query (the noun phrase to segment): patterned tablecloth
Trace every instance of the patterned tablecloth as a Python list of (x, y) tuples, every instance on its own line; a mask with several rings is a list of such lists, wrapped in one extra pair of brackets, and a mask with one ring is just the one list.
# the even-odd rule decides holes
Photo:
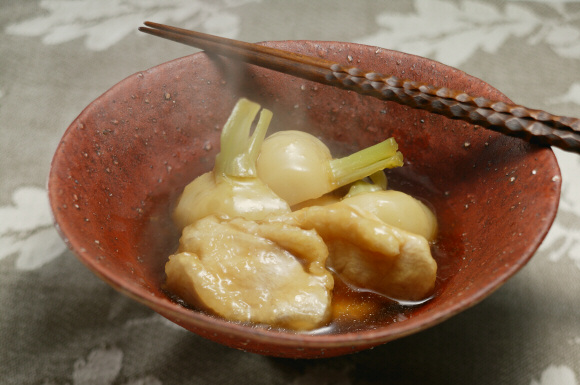
[(459, 68), (490, 83), (518, 103), (564, 115), (580, 116), (580, 1), (508, 1), (414, 0), (366, 1), (184, 0), (162, 1), (141, 0), (0, 0), (0, 384), (141, 384), (376, 384), (380, 383), (578, 385), (580, 381), (580, 156), (555, 150), (563, 175), (563, 188), (558, 216), (541, 248), (523, 270), (482, 303), (429, 330), (353, 355), (323, 360), (293, 360), (266, 357), (234, 350), (201, 338), (178, 327), (106, 285), (83, 266), (62, 243), (51, 222), (46, 187), (50, 161), (63, 132), (84, 107), (118, 81), (136, 72), (196, 50), (139, 34), (136, 29), (146, 19), (248, 41), (299, 39), (352, 41), (423, 55)]

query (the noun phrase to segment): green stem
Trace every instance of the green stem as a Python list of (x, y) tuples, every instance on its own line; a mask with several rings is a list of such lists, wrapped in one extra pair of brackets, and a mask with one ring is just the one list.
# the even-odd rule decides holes
[(330, 167), (332, 172), (333, 178), (332, 184), (337, 187), (343, 186), (364, 178), (378, 171), (388, 168), (398, 167), (403, 165), (403, 158), (401, 153), (397, 151), (399, 147), (393, 137), (389, 139), (345, 157), (338, 159), (334, 159), (330, 161)]
[(383, 170), (370, 174), (369, 178), (371, 181), (370, 183), (363, 180), (359, 180), (355, 182), (351, 185), (347, 194), (345, 198), (354, 196), (360, 194), (379, 191), (385, 191), (387, 188), (387, 179), (385, 174)]
[(385, 190), (387, 189), (387, 178), (383, 170), (381, 170), (370, 175), (369, 177), (374, 185), (378, 186), (380, 189)]
[(260, 116), (253, 134), (250, 140), (247, 153), (248, 155), (248, 159), (253, 168), (255, 169), (255, 165), (260, 153), (262, 144), (266, 135), (268, 128), (273, 116), (273, 114), (270, 110), (262, 109)]
[(252, 124), (261, 106), (246, 99), (240, 99), (234, 108), (223, 129), (220, 140), (221, 151), (216, 157), (216, 162), (214, 168), (215, 176), (245, 177), (255, 177), (257, 173), (255, 163), (272, 117), (272, 113), (269, 110), (263, 109), (253, 134), (250, 136)]

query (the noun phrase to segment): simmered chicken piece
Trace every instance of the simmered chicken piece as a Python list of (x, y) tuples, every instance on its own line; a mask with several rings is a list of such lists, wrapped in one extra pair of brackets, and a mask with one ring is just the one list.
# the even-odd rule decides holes
[(271, 220), (280, 220), (307, 229), (314, 229), (323, 238), (329, 249), (329, 258), (326, 264), (346, 281), (360, 288), (374, 291), (394, 299), (413, 301), (425, 299), (433, 290), (436, 278), (437, 264), (431, 255), (429, 243), (424, 237), (405, 231), (387, 224), (368, 212), (340, 203), (323, 206), (315, 206), (307, 207)]
[(309, 330), (322, 326), (329, 321), (332, 290), (334, 282), (330, 273), (325, 267), (328, 250), (323, 240), (314, 232), (284, 223), (259, 223), (238, 218), (231, 220), (221, 220), (214, 216), (209, 216), (184, 229), (178, 253), (171, 256), (166, 266), (167, 288), (189, 303), (209, 310), (229, 320), (267, 324), (297, 330)]

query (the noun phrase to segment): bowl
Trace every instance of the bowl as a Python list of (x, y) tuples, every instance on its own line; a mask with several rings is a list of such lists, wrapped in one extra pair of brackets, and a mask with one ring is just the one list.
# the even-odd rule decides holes
[[(199, 52), (129, 76), (91, 103), (68, 127), (53, 157), (49, 180), (49, 196), (57, 228), (71, 250), (94, 273), (116, 289), (194, 333), (231, 347), (265, 355), (299, 358), (333, 357), (366, 349), (429, 328), (482, 301), (526, 264), (539, 246), (553, 222), (559, 202), (561, 176), (553, 151), (469, 124), (384, 101)], [(239, 97), (248, 97), (274, 112), (271, 129), (304, 129), (322, 138), (338, 157), (393, 136), (405, 158), (405, 166), (388, 172), (390, 187), (410, 193), (428, 203), (437, 215), (440, 231), (433, 250), (439, 266), (436, 291), (432, 299), (418, 306), (407, 307), (389, 319), (329, 333), (300, 333), (232, 322), (185, 307), (163, 290), (164, 264), (177, 245), (179, 234), (170, 220), (171, 209), (184, 186), (195, 177), (211, 169), (219, 147), (220, 130)], [(473, 94), (509, 102), (508, 98), (488, 84), (461, 71), (421, 57), (375, 47), (341, 42), (301, 41), (265, 42), (264, 44), (380, 72), (460, 90)]]

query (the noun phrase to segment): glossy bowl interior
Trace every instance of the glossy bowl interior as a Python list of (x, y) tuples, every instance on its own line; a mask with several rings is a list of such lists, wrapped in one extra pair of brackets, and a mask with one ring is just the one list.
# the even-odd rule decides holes
[[(49, 181), (49, 194), (57, 228), (71, 249), (89, 269), (115, 288), (197, 334), (229, 346), (266, 355), (302, 358), (329, 357), (361, 350), (428, 328), (481, 301), (520, 269), (529, 260), (545, 236), (556, 214), (560, 191), (560, 172), (552, 151), (464, 123), (266, 70), (199, 53), (163, 64), (128, 77), (90, 104), (68, 128), (54, 156)], [(408, 309), (398, 322), (391, 321), (332, 334), (303, 334), (233, 323), (186, 308), (171, 300), (162, 289), (165, 262), (180, 237), (170, 221), (171, 208), (183, 187), (196, 176), (211, 169), (219, 146), (220, 130), (238, 98), (245, 96), (274, 111), (271, 129), (302, 129), (320, 136), (338, 156), (365, 147), (392, 136), (396, 138), (405, 157), (405, 167), (388, 172), (390, 187), (412, 193), (430, 204), (436, 212), (441, 230), (434, 251), (440, 267), (435, 297), (422, 305)], [(407, 54), (350, 43), (305, 41), (267, 42), (266, 44), (384, 73), (444, 86), (508, 102), (506, 97), (486, 83), (440, 63)]]

